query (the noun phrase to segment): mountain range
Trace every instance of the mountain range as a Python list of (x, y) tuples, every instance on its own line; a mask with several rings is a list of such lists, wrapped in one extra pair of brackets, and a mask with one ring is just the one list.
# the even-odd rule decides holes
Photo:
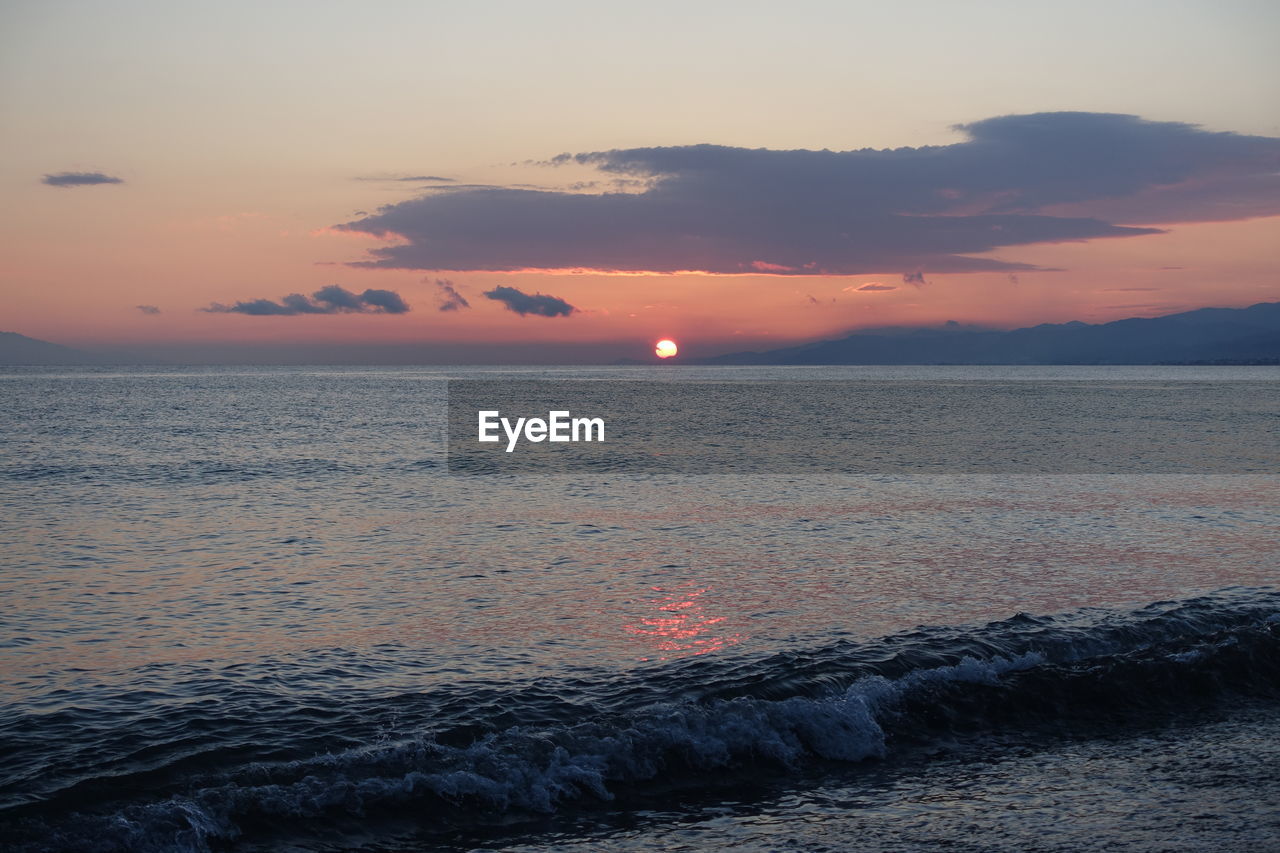
[(697, 360), (697, 364), (728, 365), (937, 364), (1067, 364), (1090, 365), (1115, 364), (1280, 364), (1280, 301), (1239, 308), (1206, 308), (1153, 318), (1131, 318), (1100, 324), (1073, 322), (1040, 325), (1012, 330), (995, 330), (950, 324), (934, 328), (864, 330), (842, 338), (759, 352), (740, 352)]
[(85, 365), (102, 363), (103, 359), (96, 355), (57, 344), (25, 336), (17, 333), (0, 331), (0, 365), (12, 366), (33, 365)]
[[(963, 364), (1043, 365), (1052, 364), (1100, 365), (1109, 364), (1280, 364), (1280, 302), (1267, 302), (1243, 308), (1206, 308), (1153, 318), (1131, 318), (1100, 324), (1073, 322), (1040, 325), (1012, 330), (996, 330), (950, 323), (940, 327), (866, 329), (835, 340), (820, 341), (761, 352), (741, 352), (683, 361), (692, 364), (716, 365)], [(79, 350), (11, 332), (0, 332), (0, 365), (86, 365), (156, 361), (134, 355), (127, 358)], [(339, 352), (330, 352), (323, 363), (344, 363)], [(354, 353), (353, 363), (371, 363), (369, 353)], [(386, 363), (410, 363), (414, 360), (404, 355)], [(277, 363), (312, 363), (290, 358)], [(243, 359), (225, 359), (225, 363), (243, 363)], [(647, 363), (624, 359), (619, 364)]]

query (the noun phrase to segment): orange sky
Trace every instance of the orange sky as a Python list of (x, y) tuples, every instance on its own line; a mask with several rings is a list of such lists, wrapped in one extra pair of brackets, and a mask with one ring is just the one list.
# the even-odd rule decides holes
[[(932, 325), (950, 320), (1005, 328), (1072, 320), (1099, 322), (1131, 316), (1153, 316), (1209, 305), (1238, 306), (1280, 299), (1276, 276), (1280, 218), (1179, 225), (1162, 235), (1005, 249), (1000, 258), (1063, 269), (1055, 272), (927, 274), (925, 285), (904, 284), (900, 276), (647, 275), (452, 273), (360, 269), (343, 266), (376, 240), (314, 228), (287, 216), (255, 212), (139, 224), (104, 213), (100, 219), (78, 222), (74, 251), (34, 233), (16, 241), (4, 273), (33, 285), (8, 294), (5, 325), (29, 335), (77, 345), (243, 341), (424, 342), (472, 341), (635, 342), (638, 347), (665, 335), (681, 340), (683, 354), (696, 355), (838, 335), (852, 329), (891, 325)], [(310, 292), (334, 282), (353, 290), (383, 288), (398, 291), (415, 309), (402, 316), (354, 315), (259, 317), (199, 312), (211, 302)], [(479, 294), (501, 284), (560, 296), (580, 310), (568, 319), (521, 317)], [(436, 277), (448, 279), (475, 306), (463, 320), (437, 311)], [(162, 314), (144, 315), (136, 305), (156, 305)], [(867, 283), (893, 289), (856, 290)], [(93, 200), (105, 207), (116, 199)]]
[[(924, 268), (922, 286), (905, 282), (900, 268), (849, 276), (564, 274), (375, 269), (350, 267), (384, 242), (333, 227), (416, 196), (417, 186), (372, 178), (427, 174), (465, 183), (562, 188), (600, 175), (588, 167), (556, 168), (535, 163), (561, 153), (711, 142), (729, 146), (844, 150), (954, 144), (965, 137), (950, 125), (999, 115), (1057, 110), (1122, 112), (1266, 137), (1280, 137), (1280, 65), (1262, 33), (1280, 22), (1267, 4), (1184, 3), (1157, 23), (1101, 2), (1080, 9), (1107, 19), (1103, 29), (1002, 3), (997, 25), (959, 18), (950, 4), (931, 5), (931, 23), (860, 4), (810, 3), (790, 14), (760, 10), (725, 21), (720, 3), (693, 12), (673, 3), (667, 27), (620, 11), (614, 20), (592, 20), (589, 4), (555, 4), (542, 15), (501, 3), (509, 24), (499, 32), (465, 9), (439, 13), (468, 48), (414, 37), (444, 24), (403, 3), (349, 17), (334, 7), (283, 2), (265, 12), (245, 2), (197, 13), (137, 0), (108, 11), (65, 2), (12, 4), (0, 18), (0, 133), (14, 143), (0, 168), (4, 246), (0, 251), (0, 328), (74, 346), (133, 347), (260, 343), (595, 343), (618, 356), (642, 356), (658, 337), (675, 337), (690, 356), (786, 344), (881, 325), (932, 325), (950, 320), (1004, 328), (1070, 320), (1099, 321), (1280, 299), (1280, 216), (1156, 225), (1168, 233), (1001, 247), (991, 257), (1060, 271), (936, 273)], [(210, 305), (311, 293), (331, 284), (397, 291), (413, 308), (408, 313), (257, 316), (201, 311)], [(578, 309), (568, 317), (521, 316), (481, 294), (498, 286), (557, 296)], [(41, 184), (42, 174), (99, 171), (120, 178), (121, 184), (64, 188)], [(472, 307), (442, 313), (436, 279), (449, 279)], [(856, 24), (864, 34), (837, 55), (835, 33)], [(1214, 63), (1193, 62), (1174, 46), (1190, 38)], [(1140, 24), (1150, 36), (1137, 46), (1125, 34)]]

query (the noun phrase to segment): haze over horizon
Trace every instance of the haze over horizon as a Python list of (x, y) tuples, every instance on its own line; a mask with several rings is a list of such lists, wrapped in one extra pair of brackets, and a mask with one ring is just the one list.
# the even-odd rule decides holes
[(1269, 41), (1280, 20), (1273, 4), (1241, 3), (1077, 4), (1069, 9), (996, 2), (975, 11), (940, 2), (894, 7), (809, 1), (782, 8), (721, 3), (600, 11), (582, 2), (458, 8), (384, 1), (355, 12), (336, 4), (231, 2), (200, 10), (139, 1), (96, 7), (66, 2), (9, 4), (0, 14), (0, 123), (10, 144), (0, 171), (7, 241), (0, 267), (3, 328), (78, 348), (149, 352), (414, 347), (455, 363), (498, 352), (539, 362), (644, 357), (657, 338), (675, 337), (685, 358), (832, 338), (863, 328), (961, 323), (1003, 329), (1070, 321), (1099, 322), (1280, 300), (1280, 64)]

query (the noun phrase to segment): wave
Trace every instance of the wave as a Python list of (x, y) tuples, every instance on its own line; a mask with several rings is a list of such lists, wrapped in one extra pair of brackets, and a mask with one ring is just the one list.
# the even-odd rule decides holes
[[(428, 726), (417, 736), (287, 761), (260, 762), (187, 779), (181, 790), (79, 811), (44, 808), (14, 809), (0, 839), (17, 849), (203, 850), (279, 828), (393, 816), (425, 824), (487, 819), (496, 812), (540, 814), (591, 802), (609, 802), (634, 791), (694, 783), (712, 774), (786, 773), (831, 762), (857, 762), (900, 754), (966, 733), (1048, 730), (1085, 736), (1121, 725), (1230, 705), (1242, 697), (1270, 702), (1280, 699), (1280, 591), (1234, 588), (1182, 602), (1159, 602), (1126, 614), (1092, 609), (1054, 617), (1023, 614), (978, 628), (926, 628), (865, 643), (846, 642), (752, 659), (688, 662), (608, 683), (564, 685), (564, 706), (575, 710), (555, 721), (524, 722), (465, 738)], [(500, 715), (519, 718), (519, 691), (512, 689)]]

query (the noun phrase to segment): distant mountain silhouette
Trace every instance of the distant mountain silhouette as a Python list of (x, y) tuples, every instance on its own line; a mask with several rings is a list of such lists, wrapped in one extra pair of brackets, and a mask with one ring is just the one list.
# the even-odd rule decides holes
[(1156, 364), (1182, 363), (1213, 364), (1280, 364), (1280, 302), (1260, 303), (1243, 309), (1207, 308), (1154, 318), (1133, 318), (1095, 325), (1076, 321), (1003, 331), (961, 326), (953, 323), (940, 328), (867, 330), (844, 338), (761, 352), (743, 352), (702, 359), (690, 363), (733, 365), (888, 364)]
[[(1207, 308), (1149, 319), (1133, 318), (1102, 324), (1072, 322), (1001, 331), (952, 323), (936, 328), (891, 328), (864, 330), (839, 339), (761, 352), (743, 352), (683, 361), (687, 364), (724, 365), (921, 364), (1067, 364), (1090, 365), (1119, 364), (1280, 364), (1280, 301), (1239, 308)], [(69, 365), (159, 363), (155, 356), (118, 353), (99, 355), (10, 332), (0, 332), (0, 365)], [(361, 352), (346, 360), (307, 358), (259, 359), (264, 363), (429, 363), (430, 359), (399, 358), (391, 361), (370, 361), (368, 352)], [(257, 363), (241, 358), (197, 359), (201, 363)], [(163, 360), (185, 363), (190, 359), (175, 357)], [(617, 364), (652, 362), (623, 359)]]
[(95, 355), (60, 345), (32, 338), (13, 332), (0, 332), (0, 365), (83, 365), (100, 363), (101, 359)]

